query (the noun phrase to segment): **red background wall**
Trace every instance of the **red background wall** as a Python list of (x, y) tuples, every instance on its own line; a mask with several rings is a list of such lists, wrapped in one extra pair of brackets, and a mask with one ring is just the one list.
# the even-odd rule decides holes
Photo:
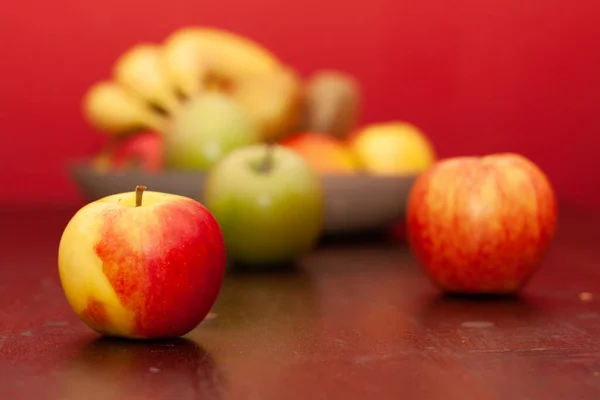
[(140, 40), (158, 41), (183, 24), (204, 24), (227, 28), (259, 40), (305, 75), (321, 67), (337, 67), (351, 72), (362, 81), (366, 103), (363, 114), (363, 122), (400, 118), (417, 124), (431, 136), (441, 156), (507, 151), (521, 152), (539, 164), (547, 172), (564, 202), (600, 207), (600, 185), (594, 158), (600, 147), (600, 1), (596, 0), (402, 0), (334, 1), (224, 0), (214, 1), (158, 0), (21, 0), (3, 3), (0, 19), (0, 124), (2, 143), (0, 150), (0, 204), (27, 204), (76, 203), (82, 199), (65, 175), (66, 161), (96, 148), (103, 138), (85, 125), (80, 115), (80, 97), (90, 83), (106, 77), (115, 58), (129, 46)]

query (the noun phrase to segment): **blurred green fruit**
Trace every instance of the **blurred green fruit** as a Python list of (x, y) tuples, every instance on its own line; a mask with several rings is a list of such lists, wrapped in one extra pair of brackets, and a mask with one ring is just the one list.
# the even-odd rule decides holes
[(321, 233), (324, 225), (324, 204), (321, 180), (306, 161), (293, 151), (279, 145), (257, 144), (236, 150), (227, 156), (208, 173), (203, 202), (216, 218), (223, 232), (230, 261), (246, 264), (265, 265), (291, 262), (314, 245)]
[(218, 92), (207, 92), (191, 99), (178, 110), (173, 116), (171, 124), (165, 135), (165, 162), (167, 167), (181, 169), (207, 170), (232, 151), (241, 147), (259, 142), (260, 136), (258, 125), (241, 107), (226, 95)]

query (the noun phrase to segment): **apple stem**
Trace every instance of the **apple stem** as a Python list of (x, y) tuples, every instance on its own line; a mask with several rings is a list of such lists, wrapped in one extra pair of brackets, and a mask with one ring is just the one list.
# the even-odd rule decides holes
[(144, 190), (146, 190), (146, 186), (145, 186), (140, 185), (136, 186), (136, 202), (135, 207), (140, 207), (142, 204), (142, 199)]
[(273, 153), (275, 145), (273, 141), (268, 141), (266, 144), (266, 149), (265, 156), (262, 163), (259, 168), (259, 171), (265, 173), (269, 172), (272, 168), (273, 160)]

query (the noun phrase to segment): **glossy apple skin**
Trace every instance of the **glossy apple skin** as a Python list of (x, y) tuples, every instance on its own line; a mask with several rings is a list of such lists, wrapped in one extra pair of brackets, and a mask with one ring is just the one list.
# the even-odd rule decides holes
[(253, 145), (233, 152), (219, 163), (208, 175), (205, 187), (203, 202), (214, 215), (221, 226), (227, 246), (228, 255), (231, 261), (255, 266), (268, 265), (290, 262), (313, 246), (320, 235), (324, 224), (324, 203), (320, 178), (308, 164), (297, 154), (291, 150), (275, 144), (272, 152), (273, 160), (272, 169), (268, 172), (260, 172), (257, 167), (264, 161), (267, 145)]
[(338, 139), (326, 134), (311, 132), (306, 132), (293, 135), (280, 141), (279, 144), (284, 146), (293, 150), (303, 157), (319, 174), (352, 174), (357, 173), (360, 169), (360, 165), (356, 156), (345, 143)]
[(557, 226), (557, 205), (554, 191), (547, 177), (533, 162), (517, 154), (504, 153), (480, 157), (459, 157), (440, 161), (418, 177), (411, 189), (407, 206), (407, 235), (413, 252), (420, 265), (433, 282), (446, 292), (464, 294), (512, 294), (522, 288), (539, 267), (552, 242)]
[(65, 228), (59, 244), (58, 260), (61, 283), (67, 299), (74, 311), (89, 327), (103, 335), (151, 339), (177, 337), (186, 334), (203, 320), (215, 302), (224, 278), (226, 255), (223, 237), (216, 220), (204, 206), (189, 198), (156, 192), (146, 191), (143, 196), (143, 205), (135, 208), (135, 193), (116, 194), (88, 204), (76, 213)]

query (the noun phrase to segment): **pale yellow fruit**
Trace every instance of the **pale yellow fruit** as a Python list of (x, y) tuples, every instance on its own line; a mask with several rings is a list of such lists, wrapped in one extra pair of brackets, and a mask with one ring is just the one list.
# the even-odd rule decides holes
[(163, 47), (163, 64), (176, 90), (185, 97), (192, 97), (200, 93), (203, 87), (202, 82), (206, 74), (206, 67), (202, 60), (200, 51), (198, 51), (196, 41), (183, 39), (177, 40), (168, 40)]
[(96, 245), (101, 239), (102, 225), (105, 221), (97, 217), (115, 209), (115, 202), (103, 199), (87, 205), (75, 214), (63, 232), (59, 246), (58, 263), (60, 279), (66, 297), (74, 312), (81, 318), (89, 307), (91, 298), (101, 302), (107, 322), (105, 327), (96, 326), (90, 321), (83, 318), (95, 330), (108, 332), (120, 336), (128, 334), (134, 326), (134, 316), (132, 312), (124, 308), (103, 270), (103, 263), (94, 250)]
[(141, 97), (145, 101), (162, 109), (168, 112), (173, 112), (178, 106), (178, 99), (176, 93), (174, 84), (170, 81), (170, 76), (163, 63), (161, 49), (160, 45), (150, 44), (139, 44), (134, 46), (120, 56), (115, 63), (113, 70), (114, 79), (125, 88)]
[(351, 148), (355, 153), (364, 169), (369, 173), (384, 175), (403, 175), (420, 173), (435, 162), (437, 156), (432, 144), (423, 132), (413, 125), (403, 122), (389, 122), (369, 125), (355, 134), (350, 141)]
[(164, 40), (164, 64), (172, 80), (180, 92), (189, 96), (196, 94), (202, 89), (200, 82), (207, 70), (227, 80), (236, 81), (246, 75), (269, 73), (281, 68), (281, 63), (272, 53), (257, 43), (250, 39), (225, 30), (207, 27), (192, 27), (180, 28)]
[(107, 133), (116, 135), (128, 133), (136, 130), (149, 129), (161, 132), (164, 131), (166, 122), (164, 118), (159, 114), (155, 112), (138, 98), (128, 92), (116, 83), (107, 81), (103, 81), (95, 84), (90, 87), (84, 97), (83, 102), (83, 112), (86, 119), (92, 126), (99, 130)]
[(290, 133), (299, 125), (302, 108), (302, 92), (301, 80), (295, 72), (288, 68), (283, 68), (270, 73), (250, 75), (238, 81), (231, 91), (231, 95), (260, 126), (262, 140), (278, 140)]

